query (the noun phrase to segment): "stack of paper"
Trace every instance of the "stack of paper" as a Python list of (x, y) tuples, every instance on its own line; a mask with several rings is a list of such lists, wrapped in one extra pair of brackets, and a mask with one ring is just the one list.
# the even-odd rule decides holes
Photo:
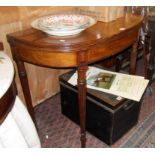
[[(87, 88), (95, 89), (101, 91), (119, 96), (133, 100), (137, 101), (141, 101), (140, 100), (148, 84), (149, 80), (145, 79), (141, 76), (130, 75), (121, 73), (113, 72), (105, 70), (95, 67), (89, 67), (89, 68), (86, 74), (87, 84)], [(69, 80), (68, 82), (75, 86), (76, 84), (77, 86), (77, 72), (73, 74), (73, 75)]]

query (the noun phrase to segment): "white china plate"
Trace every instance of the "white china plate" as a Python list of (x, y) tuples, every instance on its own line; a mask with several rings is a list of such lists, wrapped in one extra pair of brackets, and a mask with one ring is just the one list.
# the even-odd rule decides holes
[(73, 14), (57, 14), (59, 15), (54, 15), (43, 17), (38, 19), (38, 25), (43, 28), (45, 29), (47, 28), (51, 30), (67, 30), (76, 29), (80, 27), (82, 27), (88, 24), (89, 22), (89, 17), (85, 15)]
[(85, 26), (81, 27), (79, 27), (72, 29), (56, 29), (52, 30), (54, 29), (44, 28), (40, 27), (39, 20), (39, 19), (34, 20), (31, 24), (32, 27), (36, 29), (40, 30), (50, 35), (59, 36), (66, 36), (78, 34), (87, 28), (95, 24), (96, 22), (96, 20), (94, 18), (87, 16), (88, 18), (88, 22)]

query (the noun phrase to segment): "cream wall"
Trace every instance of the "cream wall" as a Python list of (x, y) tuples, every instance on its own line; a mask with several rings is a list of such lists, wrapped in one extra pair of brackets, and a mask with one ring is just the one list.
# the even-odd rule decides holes
[[(25, 29), (30, 27), (30, 24), (34, 19), (44, 15), (48, 15), (48, 14), (70, 10), (74, 9), (74, 7), (58, 7), (54, 6), (44, 7), (28, 7), (24, 6), (20, 7), (12, 6), (2, 7), (1, 5), (0, 10), (0, 41), (2, 41), (4, 45), (5, 52), (12, 58), (10, 47), (6, 39), (6, 34), (7, 34), (21, 30)], [(61, 70), (50, 69), (33, 66), (35, 65), (26, 64), (26, 68), (28, 73), (28, 78), (30, 86), (30, 90), (32, 95), (33, 105), (35, 105), (44, 100), (55, 94), (59, 91), (58, 78), (59, 75), (65, 71)], [(20, 97), (23, 101), (24, 103), (24, 99), (20, 84), (18, 75), (16, 69), (16, 81), (18, 92)], [(15, 68), (16, 66), (14, 62)]]

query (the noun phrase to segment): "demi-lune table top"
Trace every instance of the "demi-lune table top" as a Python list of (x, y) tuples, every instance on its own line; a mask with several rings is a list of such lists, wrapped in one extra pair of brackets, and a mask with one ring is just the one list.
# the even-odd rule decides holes
[[(60, 67), (71, 67), (80, 65), (77, 60), (78, 55), (79, 51), (86, 51), (87, 53), (86, 59), (87, 63), (90, 63), (109, 56), (113, 55), (131, 45), (136, 38), (132, 37), (132, 33), (137, 32), (137, 30), (142, 21), (142, 16), (136, 16), (131, 14), (127, 14), (124, 18), (120, 18), (115, 21), (110, 22), (106, 23), (102, 22), (98, 22), (94, 25), (85, 30), (79, 34), (71, 36), (63, 37), (52, 36), (48, 35), (41, 31), (33, 29), (33, 28), (7, 35), (9, 43), (16, 46), (16, 48), (25, 48), (24, 52), (21, 57), (26, 61), (37, 64), (42, 64), (41, 58), (43, 51), (47, 51), (46, 62), (48, 63), (44, 63), (45, 66)], [(26, 58), (29, 53), (31, 49), (35, 55), (33, 60)], [(54, 61), (50, 62), (51, 57), (55, 57)], [(112, 42), (113, 46), (110, 46)], [(107, 48), (109, 49), (107, 52)], [(124, 38), (125, 35), (125, 40)]]

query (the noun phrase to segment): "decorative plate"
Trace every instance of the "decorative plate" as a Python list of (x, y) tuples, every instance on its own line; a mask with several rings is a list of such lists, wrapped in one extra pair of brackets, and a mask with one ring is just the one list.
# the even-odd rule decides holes
[(38, 23), (41, 28), (46, 29), (46, 28), (52, 30), (68, 30), (80, 28), (85, 26), (88, 25), (89, 21), (89, 17), (84, 15), (72, 14), (59, 14), (61, 15), (56, 15), (48, 16), (41, 18), (38, 20)]
[[(68, 15), (63, 15), (63, 17), (65, 16), (66, 18), (64, 19), (67, 19), (67, 17), (70, 17), (69, 19), (70, 23), (70, 25), (68, 21), (66, 25), (66, 22), (63, 22), (63, 20), (61, 20), (55, 24), (54, 24), (52, 19), (51, 21), (51, 17), (49, 23), (53, 23), (52, 26), (49, 25), (51, 24), (47, 24), (47, 19), (48, 17), (45, 17), (46, 21), (46, 23), (44, 19), (43, 21), (43, 17), (38, 19), (37, 19), (31, 23), (31, 26), (36, 29), (40, 30), (50, 35), (61, 36), (66, 36), (73, 35), (77, 34), (81, 32), (87, 28), (95, 24), (96, 22), (97, 21), (93, 18), (88, 16), (83, 15), (79, 15), (75, 14), (76, 15), (70, 15), (70, 16)], [(71, 17), (76, 17), (77, 17), (75, 21), (73, 22), (71, 22)], [(45, 24), (44, 26), (39, 23), (43, 22)], [(56, 15), (53, 16), (56, 18)], [(84, 18), (81, 17), (84, 16)], [(77, 19), (80, 19), (80, 22), (79, 20)], [(62, 15), (57, 15), (60, 16)], [(50, 17), (52, 16), (48, 16)], [(87, 21), (86, 19), (87, 17)], [(77, 22), (79, 21), (79, 23)]]

